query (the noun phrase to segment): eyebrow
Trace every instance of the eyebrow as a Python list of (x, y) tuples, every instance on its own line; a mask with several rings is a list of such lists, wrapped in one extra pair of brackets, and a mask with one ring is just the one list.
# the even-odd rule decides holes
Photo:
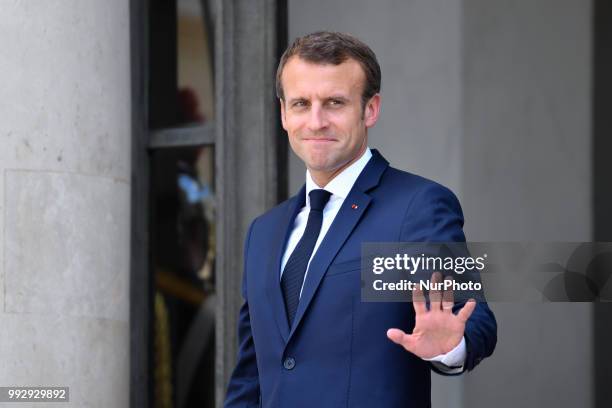
[[(350, 99), (342, 95), (332, 95), (330, 96), (325, 98), (325, 101), (332, 100), (339, 100), (345, 102), (349, 102)], [(309, 101), (309, 99), (302, 97), (294, 97), (296, 98), (291, 98), (287, 100), (287, 104), (292, 104), (299, 101)]]
[(348, 102), (350, 100), (344, 96), (340, 95), (333, 95), (325, 99), (328, 100), (339, 100), (344, 102)]

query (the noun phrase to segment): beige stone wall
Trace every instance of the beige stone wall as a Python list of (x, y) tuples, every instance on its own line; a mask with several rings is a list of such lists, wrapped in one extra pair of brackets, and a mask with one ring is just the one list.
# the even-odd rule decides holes
[(0, 259), (0, 386), (69, 386), (71, 403), (65, 406), (92, 407), (127, 407), (129, 402), (129, 288), (131, 112), (130, 92), (129, 3), (124, 1), (71, 0), (27, 1), (3, 2), (0, 17), (0, 79)]

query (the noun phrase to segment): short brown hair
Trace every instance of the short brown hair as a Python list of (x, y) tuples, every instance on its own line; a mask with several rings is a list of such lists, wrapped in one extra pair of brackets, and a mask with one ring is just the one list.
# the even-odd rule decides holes
[(319, 31), (298, 38), (286, 49), (280, 60), (276, 76), (276, 93), (278, 98), (284, 100), (284, 93), (281, 81), (282, 72), (286, 64), (291, 57), (296, 56), (306, 61), (314, 63), (338, 65), (351, 58), (357, 61), (361, 66), (365, 74), (365, 82), (362, 97), (362, 103), (363, 109), (371, 97), (380, 92), (381, 84), (381, 70), (375, 54), (366, 44), (349, 34), (336, 32)]

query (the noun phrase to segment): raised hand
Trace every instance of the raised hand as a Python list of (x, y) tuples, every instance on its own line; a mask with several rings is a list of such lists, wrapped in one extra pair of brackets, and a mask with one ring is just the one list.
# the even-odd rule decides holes
[[(394, 342), (402, 346), (408, 351), (421, 358), (430, 358), (447, 353), (459, 344), (464, 334), (466, 322), (476, 307), (476, 301), (470, 298), (457, 314), (453, 313), (454, 298), (452, 290), (443, 291), (437, 290), (430, 290), (429, 294), (430, 302), (430, 307), (428, 311), (422, 289), (419, 285), (413, 292), (413, 304), (416, 316), (415, 325), (412, 334), (408, 334), (397, 328), (392, 328), (387, 331), (388, 338)], [(442, 276), (438, 271), (432, 275), (432, 283), (442, 283)], [(449, 277), (445, 279), (453, 279)]]

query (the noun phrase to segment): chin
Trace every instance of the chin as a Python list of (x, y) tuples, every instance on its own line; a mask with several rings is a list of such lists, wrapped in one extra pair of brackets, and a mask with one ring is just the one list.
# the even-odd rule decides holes
[(317, 170), (323, 170), (327, 167), (329, 163), (333, 161), (329, 154), (323, 153), (319, 151), (315, 152), (307, 152), (304, 162), (311, 168)]
[(346, 161), (335, 161), (329, 160), (331, 161), (323, 162), (320, 161), (316, 162), (312, 162), (308, 167), (311, 171), (315, 171), (327, 173), (331, 173), (334, 172), (348, 162)]

